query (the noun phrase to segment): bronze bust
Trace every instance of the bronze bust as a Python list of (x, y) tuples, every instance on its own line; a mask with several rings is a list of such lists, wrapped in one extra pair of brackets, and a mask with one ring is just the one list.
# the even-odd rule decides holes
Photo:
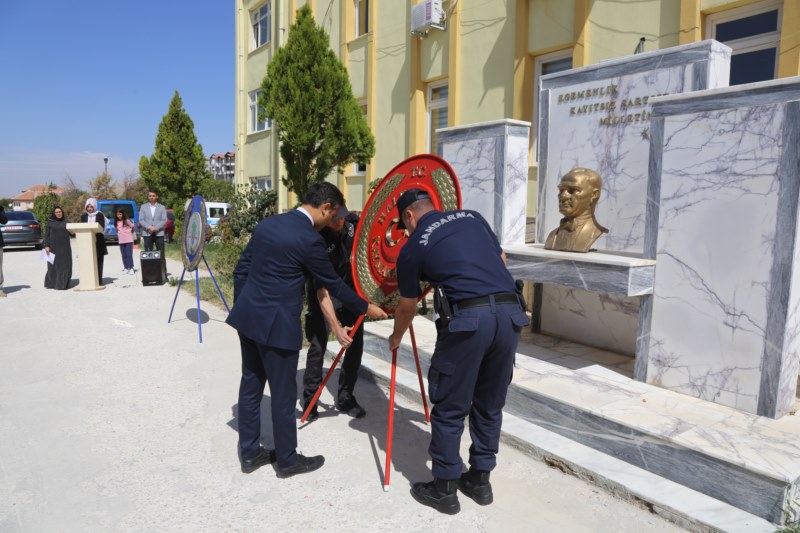
[(595, 241), (608, 230), (597, 222), (594, 215), (596, 205), (601, 193), (602, 179), (598, 173), (590, 169), (577, 167), (573, 169), (563, 176), (558, 187), (559, 211), (564, 217), (561, 221), (559, 227), (552, 231), (548, 236), (545, 243), (545, 249), (579, 252), (588, 252)]

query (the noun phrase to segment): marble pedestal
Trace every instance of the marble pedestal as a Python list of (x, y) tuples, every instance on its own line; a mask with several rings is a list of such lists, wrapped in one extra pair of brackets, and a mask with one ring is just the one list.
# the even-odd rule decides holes
[(637, 375), (653, 384), (752, 413), (777, 418), (794, 406), (800, 352), (800, 255), (798, 213), (800, 203), (800, 77), (657, 99), (653, 106), (645, 257), (657, 259), (653, 304), (643, 311), (637, 353)]
[(463, 208), (478, 211), (493, 228), (501, 244), (525, 244), (529, 139), (530, 123), (513, 120), (499, 120), (437, 130), (441, 156), (452, 166), (457, 176), (461, 190)]
[(99, 284), (99, 275), (97, 269), (97, 255), (95, 239), (95, 235), (103, 231), (101, 227), (95, 223), (67, 223), (67, 230), (76, 235), (78, 264), (79, 285), (73, 290), (78, 291), (85, 291), (102, 290), (106, 287)]
[[(596, 241), (595, 248), (614, 252), (623, 251), (642, 254), (644, 243), (651, 104), (652, 97), (727, 86), (729, 74), (730, 48), (714, 40), (690, 44), (621, 58), (542, 77), (539, 116), (539, 205), (537, 225), (537, 242), (543, 243), (548, 233), (558, 226), (561, 215), (558, 209), (557, 186), (562, 176), (574, 167), (587, 167), (598, 171), (603, 179), (602, 193), (596, 212), (598, 222), (609, 229), (609, 233)], [(536, 312), (542, 317), (541, 332), (630, 355), (635, 352), (639, 308), (647, 303), (647, 297), (624, 297), (544, 285)]]
[(526, 279), (542, 284), (553, 285), (612, 295), (631, 296), (652, 294), (655, 261), (624, 255), (598, 252), (574, 253), (546, 249), (540, 244), (520, 246), (504, 246), (509, 271), (515, 279)]

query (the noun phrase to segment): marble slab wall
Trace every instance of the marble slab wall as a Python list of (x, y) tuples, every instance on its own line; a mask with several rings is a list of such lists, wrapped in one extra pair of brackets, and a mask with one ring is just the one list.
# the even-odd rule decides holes
[(501, 244), (523, 244), (525, 240), (529, 141), (530, 123), (512, 120), (501, 120), (437, 130), (440, 154), (453, 168), (458, 178), (461, 190), (463, 208), (479, 211), (493, 228)]
[[(651, 97), (728, 86), (730, 48), (711, 40), (622, 58), (543, 77), (541, 81), (539, 123), (539, 216), (537, 222), (537, 242), (544, 242), (546, 235), (559, 224), (557, 189), (561, 176), (577, 165), (597, 170), (603, 178), (603, 187), (596, 213), (598, 222), (609, 229), (609, 233), (596, 241), (595, 248), (599, 250), (642, 253), (644, 240), (650, 129)], [(635, 352), (639, 307), (646, 298), (610, 297), (596, 293), (544, 286), (541, 299), (538, 303), (542, 332), (631, 355)]]
[(652, 304), (641, 322), (638, 364), (646, 363), (646, 382), (763, 416), (779, 417), (793, 407), (800, 359), (800, 316), (797, 309), (800, 304), (800, 247), (797, 242), (800, 195), (800, 77), (659, 99), (653, 106), (651, 157), (645, 257), (657, 259)]

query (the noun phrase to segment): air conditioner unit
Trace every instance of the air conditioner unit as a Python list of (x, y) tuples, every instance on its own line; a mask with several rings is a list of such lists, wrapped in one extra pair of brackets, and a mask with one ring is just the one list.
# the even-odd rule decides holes
[(442, 0), (425, 0), (412, 6), (411, 11), (411, 33), (416, 34), (427, 35), (431, 29), (444, 29), (446, 15), (442, 5)]

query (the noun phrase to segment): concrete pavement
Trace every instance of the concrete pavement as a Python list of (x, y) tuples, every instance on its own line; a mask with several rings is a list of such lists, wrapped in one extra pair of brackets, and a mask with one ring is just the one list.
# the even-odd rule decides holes
[[(271, 465), (249, 475), (240, 474), (236, 450), (236, 404), (240, 367), (237, 335), (224, 322), (225, 312), (204, 302), (203, 344), (199, 344), (194, 296), (180, 292), (171, 325), (166, 322), (176, 290), (168, 285), (143, 288), (140, 276), (124, 276), (118, 247), (110, 247), (105, 266), (107, 290), (92, 292), (56, 291), (43, 289), (45, 266), (36, 251), (5, 249), (4, 264), (7, 296), (0, 304), (0, 532), (79, 531), (422, 531), (629, 532), (681, 530), (645, 510), (621, 501), (576, 478), (561, 473), (508, 446), (503, 446), (492, 478), (496, 503), (483, 508), (461, 495), (462, 512), (448, 517), (416, 503), (408, 493), (411, 482), (430, 479), (427, 451), (429, 429), (415, 404), (399, 396), (396, 414), (391, 491), (381, 490), (386, 438), (387, 390), (362, 378), (355, 393), (369, 414), (359, 421), (336, 413), (329, 390), (322, 397), (321, 419), (299, 429), (299, 451), (326, 456), (326, 465), (319, 471), (285, 480), (277, 479)], [(264, 445), (271, 446), (268, 390), (262, 409)], [(180, 277), (181, 263), (168, 262), (172, 277)], [(463, 457), (469, 443), (465, 433)]]

